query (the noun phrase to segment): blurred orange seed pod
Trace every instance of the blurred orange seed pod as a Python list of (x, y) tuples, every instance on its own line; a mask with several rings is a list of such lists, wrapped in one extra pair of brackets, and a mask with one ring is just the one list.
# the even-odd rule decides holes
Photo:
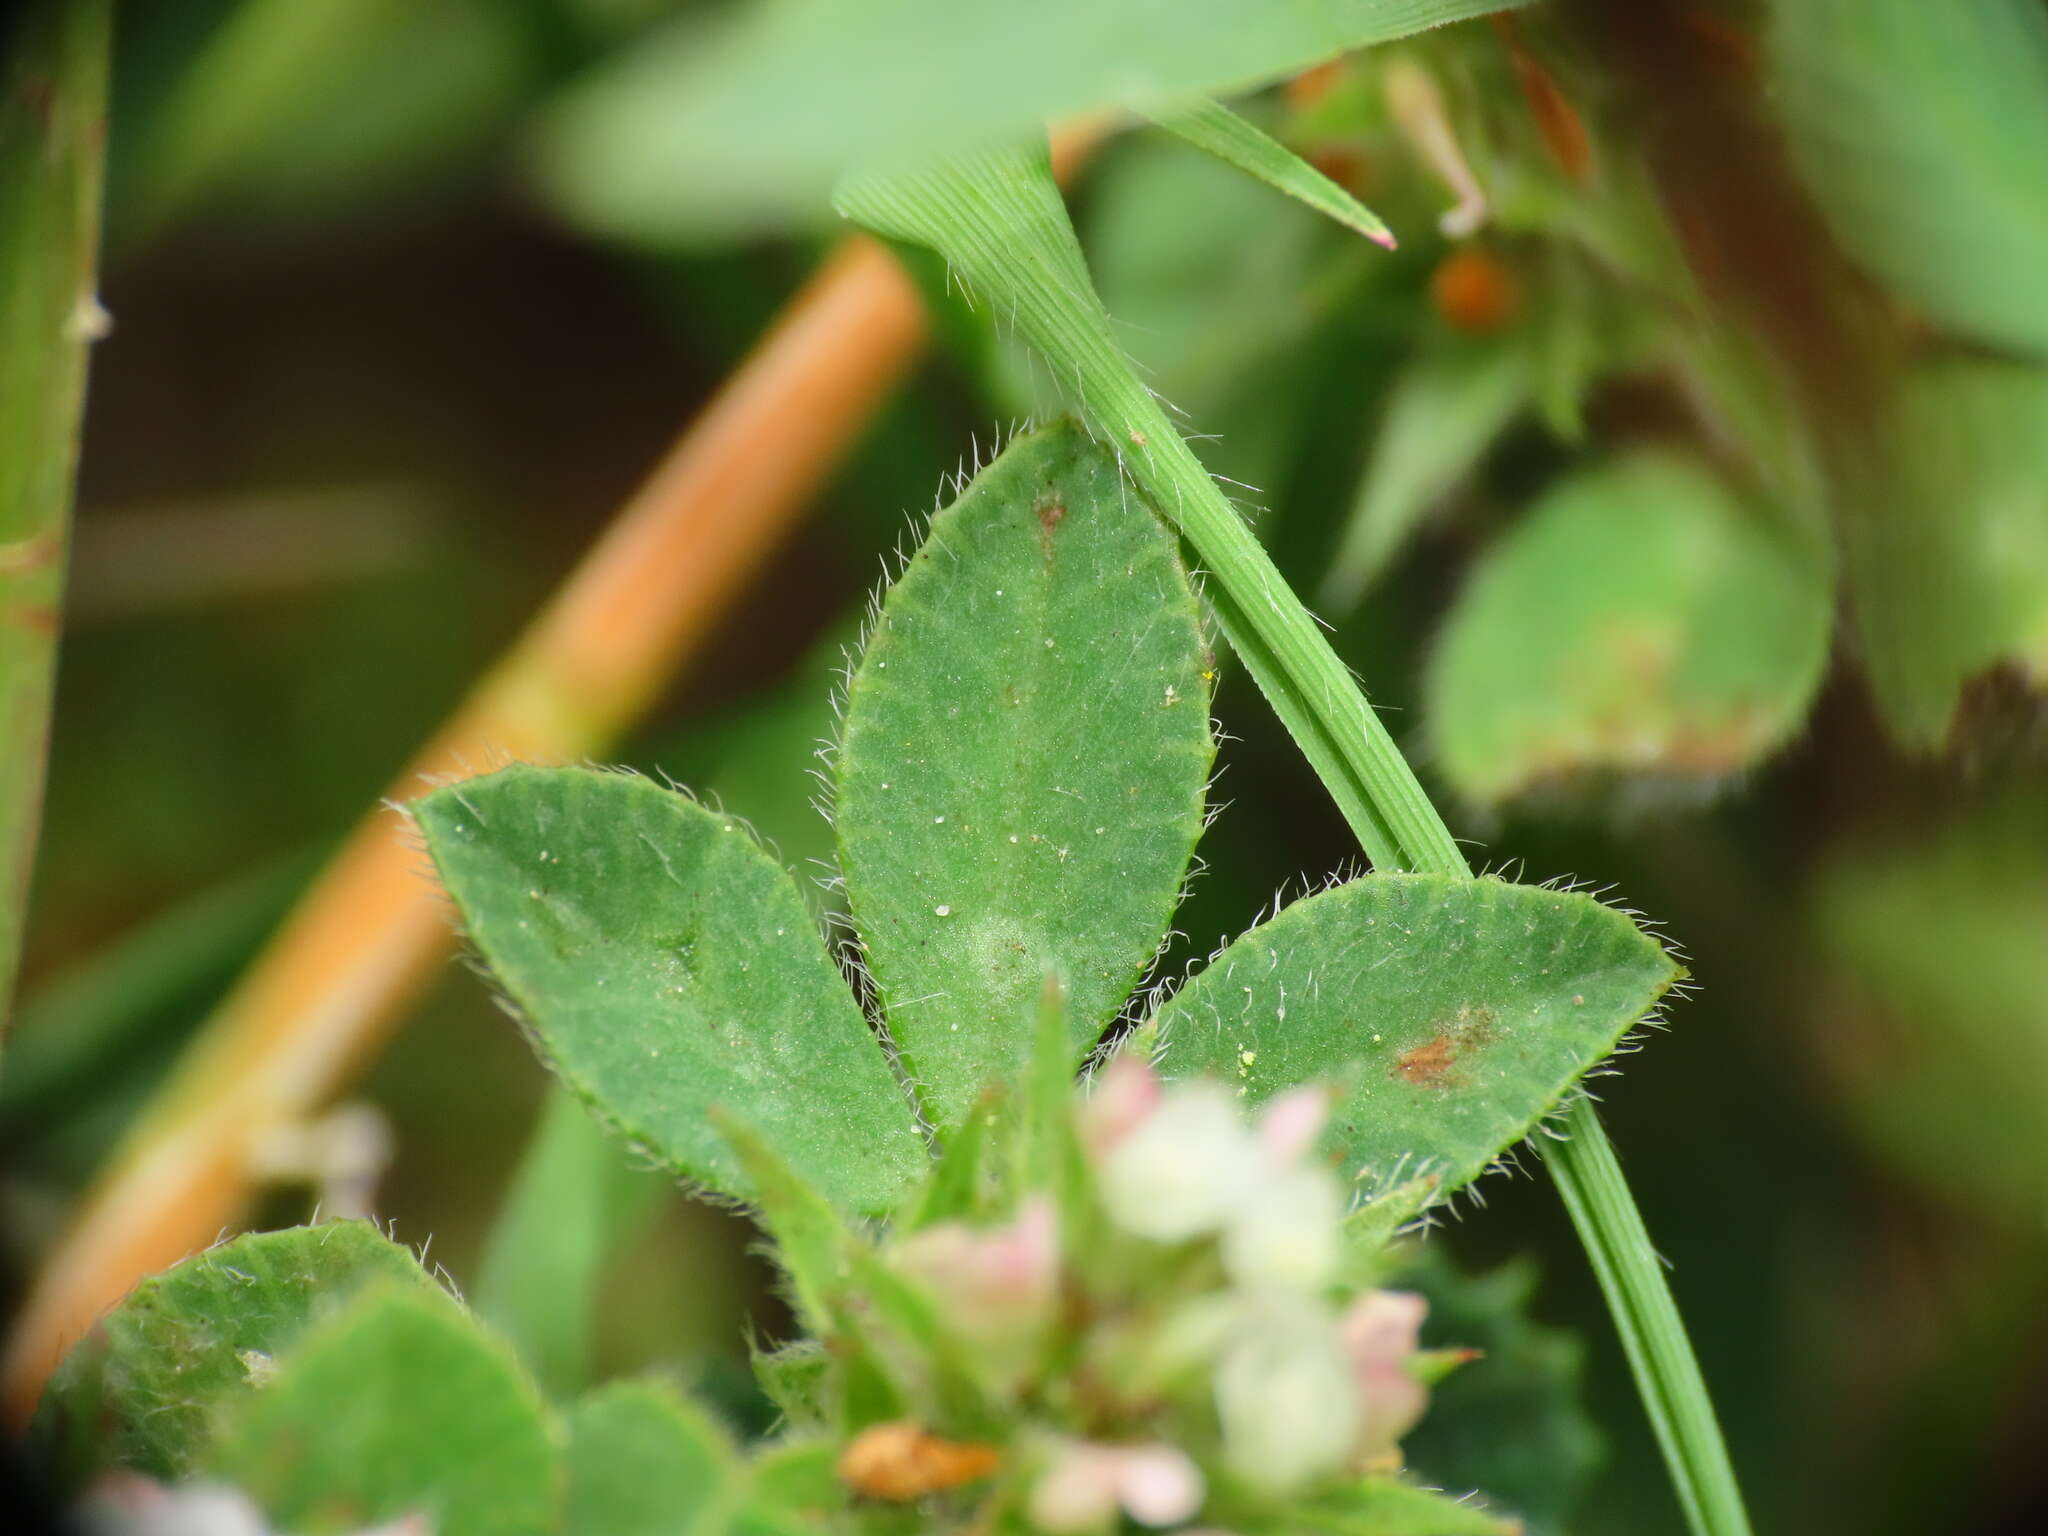
[(1000, 1465), (996, 1447), (983, 1443), (948, 1441), (932, 1435), (912, 1420), (898, 1420), (873, 1425), (859, 1432), (842, 1452), (836, 1469), (841, 1480), (857, 1496), (897, 1503), (908, 1502), (989, 1476)]

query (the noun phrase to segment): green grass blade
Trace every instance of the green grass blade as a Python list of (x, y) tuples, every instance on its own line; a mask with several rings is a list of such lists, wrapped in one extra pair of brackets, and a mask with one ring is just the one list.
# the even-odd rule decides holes
[(110, 17), (109, 0), (44, 0), (8, 22), (9, 56), (0, 73), (0, 1020), (8, 1013), (20, 951), (37, 838), (88, 346), (104, 323), (94, 294), (104, 152)]
[(1702, 1536), (1746, 1536), (1751, 1528), (1709, 1395), (1664, 1272), (1611, 1144), (1589, 1101), (1581, 1100), (1566, 1120), (1563, 1138), (1541, 1143), (1545, 1164), (1550, 1168), (1605, 1295), (1690, 1529)]
[(1381, 219), (1346, 190), (1251, 122), (1215, 101), (1206, 99), (1191, 108), (1155, 115), (1155, 121), (1194, 146), (1234, 166), (1389, 250), (1396, 246), (1394, 235)]

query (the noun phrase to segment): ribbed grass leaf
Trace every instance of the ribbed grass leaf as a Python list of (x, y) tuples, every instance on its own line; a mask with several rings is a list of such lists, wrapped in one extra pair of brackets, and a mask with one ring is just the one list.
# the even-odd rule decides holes
[(1396, 240), (1383, 221), (1349, 192), (1251, 122), (1217, 102), (1206, 99), (1192, 106), (1159, 115), (1156, 121), (1191, 144), (1249, 174), (1384, 247), (1393, 248)]
[(1828, 559), (1764, 508), (1741, 500), (1703, 466), (1674, 454), (1645, 452), (1575, 473), (1546, 495), (1474, 574), (1449, 621), (1429, 676), (1429, 721), (1442, 771), (1464, 795), (1491, 804), (1531, 791), (1567, 789), (1616, 774), (1711, 782), (1750, 767), (1798, 729), (1824, 668), (1833, 621)]
[(684, 1536), (734, 1494), (741, 1469), (729, 1434), (702, 1410), (663, 1382), (623, 1379), (580, 1399), (568, 1416), (567, 1491), (563, 1536)]
[(1443, 1196), (1470, 1182), (1550, 1114), (1580, 1075), (1603, 1059), (1681, 974), (1664, 950), (1622, 914), (1581, 894), (1437, 875), (1372, 875), (1298, 901), (1237, 939), (1161, 1009), (1155, 1021), (1163, 1071), (1175, 1078), (1207, 1074), (1237, 1084), (1253, 1102), (1308, 1081), (1333, 1081), (1342, 1093), (1324, 1144), (1368, 1188), (1424, 1173), (1436, 1176)]
[(788, 0), (742, 8), (711, 27), (689, 17), (577, 90), (557, 113), (542, 167), (552, 194), (575, 215), (601, 229), (656, 240), (724, 235), (816, 217), (838, 174), (1032, 130), (1047, 119), (1110, 104), (1172, 110), (1192, 95), (1252, 88), (1344, 51), (1513, 4), (1510, 0), (1051, 0), (1024, 6), (1001, 0)]
[[(100, 1436), (104, 1461), (170, 1480), (190, 1475), (213, 1438), (223, 1415), (262, 1382), (308, 1327), (337, 1311), (367, 1286), (408, 1286), (431, 1295), (439, 1290), (410, 1253), (364, 1222), (338, 1222), (237, 1237), (140, 1283), (99, 1325), (99, 1339), (75, 1351), (51, 1383), (38, 1433), (54, 1446), (79, 1434)], [(73, 1378), (96, 1370), (98, 1391), (73, 1395)], [(60, 1412), (72, 1418), (69, 1424), (51, 1423), (49, 1415)]]
[(1076, 1064), (1122, 1004), (1163, 938), (1198, 833), (1213, 750), (1205, 656), (1197, 609), (1171, 532), (1121, 477), (1115, 456), (1069, 422), (1018, 439), (943, 512), (887, 598), (851, 683), (838, 766), (837, 820), (849, 903), (897, 1048), (938, 1124), (956, 1126), (986, 1082), (1020, 1074), (1031, 1059), (1032, 1009), (1050, 971), (1067, 981), (1072, 1059)]
[(754, 1189), (709, 1112), (721, 1104), (756, 1128), (799, 1173), (844, 1209), (885, 1211), (927, 1161), (906, 1100), (825, 947), (796, 884), (737, 821), (644, 780), (586, 770), (515, 767), (438, 790), (413, 805), (429, 851), (473, 941), (527, 1022), (540, 1052), (573, 1089), (629, 1138), (644, 1145), (679, 1173), (718, 1191), (748, 1199)]
[(1919, 0), (1801, 0), (1773, 8), (1770, 47), (1787, 134), (1798, 166), (1844, 247), (1899, 293), (1937, 321), (1986, 341), (2048, 353), (2048, 285), (2040, 277), (2048, 239), (2048, 14), (2036, 0), (1976, 0), (1938, 5)]
[(353, 1531), (419, 1514), (436, 1536), (545, 1536), (555, 1530), (562, 1478), (560, 1454), (540, 1396), (502, 1347), (487, 1337), (451, 1298), (413, 1290), (377, 1289), (309, 1331), (263, 1390), (246, 1396), (201, 1471), (247, 1490), (279, 1527), (312, 1536)]

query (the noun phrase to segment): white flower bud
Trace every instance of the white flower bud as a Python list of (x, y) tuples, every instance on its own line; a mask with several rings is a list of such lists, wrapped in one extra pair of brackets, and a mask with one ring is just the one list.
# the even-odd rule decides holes
[(1352, 1454), (1360, 1423), (1359, 1395), (1333, 1320), (1323, 1308), (1305, 1298), (1269, 1297), (1248, 1309), (1244, 1323), (1226, 1351), (1215, 1376), (1216, 1399), (1229, 1464), (1247, 1483), (1281, 1496), (1341, 1467)]
[(1299, 1163), (1263, 1180), (1233, 1212), (1222, 1236), (1222, 1255), (1227, 1272), (1238, 1286), (1251, 1290), (1278, 1289), (1309, 1293), (1328, 1285), (1339, 1260), (1339, 1230), (1344, 1200), (1334, 1177), (1322, 1168)]
[(1155, 1109), (1101, 1158), (1098, 1188), (1111, 1219), (1132, 1234), (1164, 1242), (1180, 1241), (1212, 1232), (1223, 1224), (1257, 1176), (1260, 1164), (1257, 1145), (1242, 1123), (1235, 1100), (1225, 1089), (1210, 1083), (1194, 1083), (1165, 1094)]

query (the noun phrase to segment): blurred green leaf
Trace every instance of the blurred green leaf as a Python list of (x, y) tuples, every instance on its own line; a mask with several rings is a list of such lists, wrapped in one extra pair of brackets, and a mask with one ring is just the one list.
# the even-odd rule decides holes
[(745, 1198), (755, 1193), (740, 1163), (708, 1117), (721, 1104), (759, 1130), (782, 1157), (845, 1209), (884, 1212), (927, 1161), (905, 1100), (792, 879), (758, 846), (741, 822), (641, 779), (587, 770), (515, 767), (438, 790), (413, 804), (430, 853), (475, 942), (556, 1072), (609, 1122), (678, 1172), (715, 1190)]
[(2035, 774), (1939, 829), (1894, 844), (1875, 840), (1839, 852), (1821, 872), (1813, 893), (1814, 924), (1836, 978), (1820, 998), (1827, 1011), (1814, 1037), (1863, 1138), (1935, 1199), (1981, 1213), (2036, 1242), (2048, 1200), (2048, 875), (2048, 809)]
[(1531, 361), (1525, 349), (1442, 336), (1425, 345), (1392, 384), (1338, 548), (1317, 595), (1323, 612), (1336, 617), (1353, 609), (1424, 518), (1461, 477), (1465, 477), (1514, 418), (1529, 407), (1532, 396)]
[(1770, 46), (1783, 118), (1796, 162), (1843, 247), (1937, 322), (1983, 340), (2048, 354), (2048, 285), (2040, 277), (2048, 240), (2048, 12), (2035, 0), (1798, 0), (1773, 7)]
[(1461, 1273), (1440, 1241), (1415, 1244), (1407, 1263), (1388, 1282), (1426, 1295), (1431, 1303), (1425, 1340), (1436, 1345), (1478, 1349), (1481, 1356), (1434, 1388), (1429, 1413), (1403, 1441), (1403, 1452), (1416, 1475), (1435, 1486), (1484, 1489), (1490, 1503), (1527, 1521), (1531, 1536), (1563, 1536), (1602, 1457), (1602, 1440), (1584, 1402), (1584, 1347), (1574, 1334), (1532, 1322), (1529, 1312), (1537, 1277), (1533, 1263), (1521, 1258), (1482, 1274)]
[(722, 1427), (665, 1383), (624, 1379), (580, 1399), (568, 1416), (567, 1497), (563, 1536), (679, 1536), (712, 1526), (712, 1517), (734, 1490), (740, 1471), (736, 1450)]
[(1462, 794), (1484, 805), (1616, 774), (1711, 782), (1753, 766), (1797, 731), (1824, 669), (1831, 627), (1831, 582), (1825, 557), (1772, 510), (1737, 497), (1703, 466), (1673, 453), (1645, 450), (1573, 473), (1544, 496), (1471, 577), (1449, 620), (1428, 678), (1430, 721), (1439, 767)]
[[(326, 1319), (368, 1286), (402, 1285), (432, 1296), (439, 1291), (411, 1254), (364, 1222), (335, 1223), (239, 1236), (144, 1281), (97, 1325), (104, 1346), (79, 1348), (59, 1369), (46, 1396), (40, 1436), (53, 1447), (77, 1435), (103, 1436), (106, 1462), (167, 1479), (185, 1477), (201, 1462), (224, 1417), (268, 1378), (302, 1333)], [(98, 1392), (74, 1395), (77, 1381), (96, 1375)], [(95, 1422), (81, 1422), (76, 1415), (89, 1399)], [(72, 1415), (69, 1424), (51, 1422), (51, 1415)]]
[(688, 17), (575, 91), (557, 110), (543, 145), (542, 172), (553, 198), (580, 220), (612, 234), (661, 241), (730, 236), (822, 216), (832, 182), (847, 169), (886, 167), (927, 154), (933, 145), (977, 144), (1034, 130), (1047, 120), (1107, 104), (1172, 111), (1191, 95), (1253, 88), (1343, 51), (1503, 7), (1513, 0), (1055, 0), (1024, 7), (992, 0), (783, 0), (735, 8), (711, 23)]
[(201, 1470), (247, 1490), (278, 1525), (311, 1536), (354, 1531), (419, 1513), (438, 1536), (547, 1536), (556, 1530), (562, 1479), (561, 1457), (540, 1396), (504, 1352), (446, 1295), (378, 1288), (307, 1332), (262, 1391), (245, 1394)]
[(1164, 1005), (1154, 1021), (1161, 1070), (1174, 1079), (1206, 1074), (1233, 1083), (1255, 1103), (1307, 1081), (1331, 1082), (1341, 1094), (1323, 1143), (1370, 1192), (1425, 1173), (1439, 1177), (1439, 1199), (1470, 1182), (1550, 1115), (1579, 1076), (1600, 1062), (1682, 974), (1663, 949), (1622, 914), (1582, 894), (1438, 875), (1371, 875), (1302, 899), (1240, 937)]
[(849, 904), (897, 1049), (939, 1127), (955, 1126), (987, 1082), (1021, 1073), (1029, 1062), (1032, 1007), (1050, 970), (1071, 988), (1071, 1065), (1077, 1065), (1125, 1000), (1164, 937), (1201, 827), (1203, 795), (1213, 756), (1200, 619), (1170, 531), (1121, 478), (1116, 456), (1067, 421), (1017, 440), (944, 512), (889, 594), (851, 682), (838, 764), (837, 821)]
[(1237, 168), (1372, 241), (1391, 249), (1396, 241), (1384, 222), (1342, 187), (1251, 122), (1217, 102), (1206, 99), (1191, 107), (1156, 116), (1158, 123), (1201, 150)]
[(444, 0), (425, 8), (397, 0), (240, 0), (188, 59), (146, 117), (147, 128), (117, 159), (115, 214), (130, 234), (148, 235), (201, 204), (305, 216), (393, 195), (478, 152), (516, 111), (539, 73), (517, 7), (486, 0)]
[(528, 1368), (551, 1397), (566, 1398), (581, 1390), (587, 1379), (592, 1313), (603, 1265), (651, 1213), (670, 1183), (663, 1175), (630, 1165), (628, 1148), (601, 1128), (591, 1110), (559, 1083), (549, 1093), (503, 1205), (493, 1223), (482, 1261), (475, 1302), (478, 1314), (517, 1349)]
[(1864, 482), (1863, 499), (1846, 517), (1847, 566), (1853, 578), (1857, 624), (1871, 684), (1888, 723), (1905, 744), (1931, 750), (1950, 738), (1966, 687), (2007, 666), (2032, 690), (2048, 689), (2048, 370), (1960, 358), (1921, 367), (1904, 385), (1885, 463), (1893, 472)]

